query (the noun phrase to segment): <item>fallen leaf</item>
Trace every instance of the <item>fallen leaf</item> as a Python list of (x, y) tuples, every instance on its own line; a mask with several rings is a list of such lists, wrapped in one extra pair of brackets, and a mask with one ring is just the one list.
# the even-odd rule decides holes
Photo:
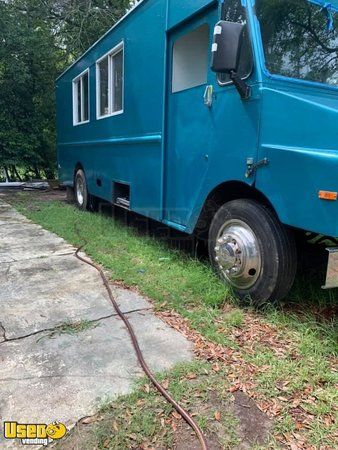
[(232, 393), (233, 393), (239, 390), (239, 387), (235, 385), (233, 387), (232, 385), (229, 389), (229, 392)]
[(295, 399), (294, 401), (293, 399), (292, 406), (292, 407), (297, 408), (300, 404), (301, 403), (301, 399)]
[(138, 438), (136, 434), (134, 433), (130, 433), (132, 434), (128, 434), (127, 437), (128, 437), (132, 440), (137, 441)]
[(197, 375), (193, 373), (188, 373), (190, 374), (187, 374), (186, 378), (190, 380), (198, 378), (197, 377)]
[(177, 419), (181, 419), (181, 416), (178, 412), (174, 411), (172, 413), (173, 417), (175, 417)]
[(216, 411), (214, 414), (216, 420), (219, 421), (221, 420), (221, 413), (220, 411)]
[(82, 419), (81, 423), (86, 425), (89, 424), (96, 422), (98, 419), (98, 417), (96, 416), (91, 416), (89, 417), (85, 417), (87, 418)]

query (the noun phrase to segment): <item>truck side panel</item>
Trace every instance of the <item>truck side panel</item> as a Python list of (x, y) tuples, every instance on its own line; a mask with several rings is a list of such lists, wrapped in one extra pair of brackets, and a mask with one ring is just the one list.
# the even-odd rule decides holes
[(266, 81), (262, 91), (263, 103), (263, 108), (259, 154), (259, 159), (268, 158), (269, 164), (257, 171), (256, 187), (268, 197), (275, 209), (281, 221), (285, 224), (330, 236), (338, 237), (338, 210), (336, 202), (319, 199), (318, 195), (320, 190), (337, 191), (338, 157), (336, 146), (338, 139), (338, 130), (337, 126), (338, 112), (336, 93), (332, 93), (320, 87), (301, 86), (284, 80), (278, 81)]
[(213, 4), (217, 4), (217, 0), (169, 0), (169, 6), (168, 29), (169, 29), (175, 26), (181, 22), (191, 17), (192, 15), (197, 13)]
[[(58, 154), (60, 182), (72, 184), (76, 164), (80, 162), (85, 170), (89, 189), (92, 194), (109, 201), (112, 201), (112, 187), (114, 181), (128, 183), (131, 188), (131, 209), (157, 219), (161, 218), (162, 144), (163, 97), (166, 13), (166, 0), (147, 0), (100, 41), (60, 78), (57, 85), (58, 131)], [(124, 45), (124, 112), (118, 115), (96, 120), (96, 61), (122, 41)], [(73, 126), (72, 97), (72, 80), (90, 67), (90, 123)]]

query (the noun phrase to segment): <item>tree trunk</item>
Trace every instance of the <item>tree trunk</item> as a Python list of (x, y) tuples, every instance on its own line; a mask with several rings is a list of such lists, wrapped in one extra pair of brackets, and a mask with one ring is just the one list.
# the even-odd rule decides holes
[(40, 180), (41, 178), (41, 176), (39, 170), (35, 165), (34, 167), (34, 174), (37, 180)]
[(13, 165), (12, 168), (13, 173), (17, 180), (22, 181), (22, 179), (17, 170), (15, 165)]
[(4, 169), (6, 180), (6, 182), (10, 182), (11, 180), (8, 172), (8, 168), (5, 166), (4, 165)]
[(51, 169), (45, 169), (45, 174), (47, 179), (50, 180), (54, 180), (55, 178), (55, 172)]

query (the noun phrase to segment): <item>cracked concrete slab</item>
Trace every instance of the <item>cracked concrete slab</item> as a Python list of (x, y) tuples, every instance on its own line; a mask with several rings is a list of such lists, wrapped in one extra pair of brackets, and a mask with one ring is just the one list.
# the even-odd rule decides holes
[[(115, 312), (100, 277), (95, 269), (82, 263), (73, 254), (65, 256), (51, 256), (47, 258), (31, 259), (27, 265), (27, 260), (11, 263), (0, 264), (1, 304), (0, 321), (5, 329), (7, 339), (13, 339), (47, 329), (56, 327), (68, 321), (74, 322), (82, 320), (91, 321), (114, 314)], [(112, 286), (116, 298), (123, 312), (151, 308), (151, 304), (140, 296), (130, 291)]]
[[(52, 255), (60, 255), (73, 252), (74, 248), (68, 244), (61, 238), (45, 230), (41, 227), (30, 222), (14, 222), (0, 225), (1, 229), (0, 238), (0, 263), (11, 262), (44, 257)], [(34, 245), (31, 244), (34, 239)]]
[(11, 205), (3, 202), (1, 203), (0, 204), (0, 226), (2, 226), (11, 223), (29, 223), (29, 221), (27, 218), (11, 208)]
[[(59, 419), (69, 427), (82, 417), (93, 414), (102, 401), (130, 392), (136, 377), (143, 375), (137, 362), (128, 333), (112, 307), (99, 275), (94, 269), (79, 261), (73, 255), (74, 249), (62, 239), (27, 220), (0, 201), (0, 213), (11, 219), (0, 227), (0, 423), (5, 420), (46, 423)], [(154, 316), (150, 302), (135, 292), (112, 285), (113, 291), (122, 309), (129, 314), (147, 361), (154, 371), (162, 371), (181, 361), (192, 359), (192, 345), (182, 336)], [(65, 323), (73, 323), (82, 320), (89, 321), (90, 325), (83, 331), (72, 334), (61, 333), (57, 327)], [(20, 441), (10, 442), (0, 437), (0, 448), (22, 449)]]
[(0, 324), (0, 344), (5, 341), (5, 330), (1, 323)]
[[(75, 335), (62, 335), (52, 338), (46, 334), (28, 337), (24, 340), (3, 343), (0, 348), (0, 388), (1, 392), (0, 407), (1, 420), (16, 420), (21, 423), (49, 423), (55, 420), (63, 422), (69, 428), (82, 417), (94, 414), (103, 402), (131, 391), (135, 377), (144, 376), (139, 366), (128, 335), (121, 320), (112, 317), (98, 322), (96, 327)], [(168, 369), (175, 363), (187, 360), (192, 357), (191, 344), (182, 336), (161, 321), (148, 311), (131, 313), (129, 317), (139, 338), (144, 355), (152, 370), (161, 371)], [(9, 442), (4, 442), (0, 441), (1, 448), (13, 448)]]

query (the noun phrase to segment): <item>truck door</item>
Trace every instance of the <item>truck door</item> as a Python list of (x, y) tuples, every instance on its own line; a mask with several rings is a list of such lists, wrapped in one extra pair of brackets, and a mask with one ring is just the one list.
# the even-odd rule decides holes
[(188, 217), (192, 203), (196, 196), (196, 178), (201, 179), (205, 173), (207, 166), (205, 159), (208, 152), (212, 130), (213, 110), (205, 104), (204, 97), (215, 76), (210, 72), (210, 52), (213, 35), (213, 29), (218, 17), (218, 8), (214, 6), (194, 20), (189, 22), (172, 32), (169, 37), (170, 61), (169, 66), (167, 116), (167, 137), (166, 146), (167, 152), (165, 176), (165, 219), (169, 222), (184, 226)]
[[(214, 27), (219, 19), (219, 11), (216, 4), (170, 33), (168, 39), (169, 59), (166, 122), (166, 153), (164, 171), (164, 222), (190, 232), (208, 193), (223, 182), (233, 180), (248, 182), (245, 178), (247, 157), (256, 159), (257, 152), (258, 120), (258, 110), (259, 102), (257, 96), (253, 95), (249, 100), (243, 101), (234, 85), (229, 80), (219, 77), (210, 70), (211, 55)], [(242, 22), (245, 18), (245, 11), (242, 7), (240, 0), (226, 0), (228, 11), (226, 20)], [(251, 84), (255, 83), (250, 49), (250, 56), (243, 59), (250, 67), (243, 67), (241, 75)], [(254, 183), (254, 176), (248, 181)], [(247, 48), (251, 49), (249, 39)]]

